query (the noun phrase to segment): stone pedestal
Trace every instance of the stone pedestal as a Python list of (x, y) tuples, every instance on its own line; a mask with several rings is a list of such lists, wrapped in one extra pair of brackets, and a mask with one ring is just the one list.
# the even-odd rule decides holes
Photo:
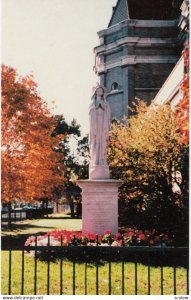
[(81, 180), (77, 181), (77, 185), (78, 184), (82, 190), (82, 232), (85, 233), (103, 234), (105, 230), (109, 230), (112, 234), (116, 234), (118, 231), (118, 188), (121, 184), (121, 180), (101, 179), (96, 180)]
[(91, 166), (90, 164), (89, 169), (89, 178), (90, 180), (101, 179), (109, 179), (109, 166), (107, 165), (95, 165)]

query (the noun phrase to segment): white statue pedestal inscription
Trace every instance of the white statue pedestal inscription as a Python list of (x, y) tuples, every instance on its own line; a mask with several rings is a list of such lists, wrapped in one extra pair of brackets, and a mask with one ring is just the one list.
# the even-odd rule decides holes
[(76, 183), (81, 187), (82, 191), (82, 232), (85, 233), (103, 234), (105, 230), (109, 230), (112, 234), (116, 234), (118, 231), (118, 188), (122, 182), (120, 180), (116, 180), (106, 179), (104, 180), (98, 179), (96, 180), (80, 180)]

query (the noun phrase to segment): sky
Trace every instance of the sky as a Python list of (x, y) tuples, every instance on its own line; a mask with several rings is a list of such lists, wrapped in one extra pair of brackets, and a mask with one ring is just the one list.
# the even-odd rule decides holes
[(109, 22), (112, 14), (112, 7), (116, 5), (117, 0), (2, 0), (2, 63), (16, 69), (19, 75), (23, 76), (32, 74), (36, 83), (38, 84), (38, 91), (41, 96), (48, 104), (50, 108), (55, 107), (52, 113), (59, 114), (63, 114), (69, 123), (74, 117), (81, 126), (82, 135), (88, 133), (88, 109), (92, 94), (92, 87), (96, 86), (98, 79), (93, 70), (95, 59), (93, 48), (99, 45), (99, 41), (97, 32), (107, 28)]

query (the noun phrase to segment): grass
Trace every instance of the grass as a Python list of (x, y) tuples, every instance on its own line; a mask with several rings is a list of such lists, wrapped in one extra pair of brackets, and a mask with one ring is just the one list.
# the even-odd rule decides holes
[[(18, 295), (21, 293), (21, 269), (22, 255), (20, 251), (12, 251), (12, 267), (11, 294)], [(34, 295), (34, 258), (25, 255), (24, 289), (24, 294)], [(38, 260), (37, 265), (37, 295), (47, 295), (47, 263)], [(114, 295), (120, 295), (122, 292), (122, 267), (121, 263), (112, 263), (111, 266), (112, 273), (111, 278), (111, 282), (112, 288), (111, 293)], [(60, 295), (60, 261), (50, 263), (50, 295)], [(135, 267), (133, 263), (126, 262), (124, 274), (125, 292), (126, 295), (135, 295)], [(73, 278), (72, 274), (73, 270), (73, 264), (69, 261), (63, 261), (63, 294), (70, 295), (73, 293)], [(141, 264), (138, 264), (138, 295), (146, 295), (148, 292), (148, 284), (147, 279), (148, 271), (147, 267)], [(83, 295), (85, 290), (84, 283), (84, 279), (85, 263), (78, 264), (77, 262), (75, 271), (76, 275), (75, 280), (75, 291), (76, 295)], [(108, 294), (109, 279), (108, 274), (108, 264), (99, 265), (99, 294), (106, 295)], [(96, 267), (92, 264), (87, 264), (87, 295), (96, 295)], [(163, 270), (164, 276), (164, 280), (163, 284), (164, 288), (164, 294), (169, 295), (174, 295), (173, 284), (173, 267), (164, 267)], [(2, 294), (8, 294), (8, 261), (9, 255), (8, 251), (2, 251)], [(179, 267), (176, 272), (177, 294), (184, 295), (187, 293), (186, 288), (186, 269)], [(160, 295), (160, 267), (151, 267), (151, 294), (156, 295)]]
[(16, 237), (23, 235), (30, 235), (38, 233), (45, 233), (49, 231), (57, 229), (74, 230), (81, 230), (82, 226), (82, 220), (77, 218), (73, 219), (69, 216), (62, 213), (60, 214), (54, 214), (49, 216), (49, 218), (40, 219), (26, 220), (18, 222), (17, 222), (12, 226), (12, 230), (8, 230), (7, 228), (2, 228), (2, 236), (7, 236), (11, 234), (12, 235)]
[[(15, 223), (11, 231), (3, 227), (2, 236), (5, 244), (10, 233), (19, 244), (23, 242), (27, 236), (34, 234), (42, 234), (54, 229), (77, 230), (81, 230), (82, 226), (82, 219), (72, 219), (68, 216), (63, 214), (56, 214), (44, 219), (27, 220)], [(12, 263), (11, 294), (21, 294), (21, 271), (22, 255), (21, 251), (12, 251)], [(24, 290), (24, 295), (34, 295), (34, 258), (25, 255)], [(47, 295), (47, 262), (37, 261), (37, 295)], [(124, 275), (125, 291), (125, 295), (135, 295), (135, 267), (133, 263), (125, 263)], [(114, 295), (120, 295), (122, 292), (122, 268), (121, 263), (112, 263), (111, 268), (112, 272), (111, 283), (112, 288), (111, 293)], [(73, 293), (73, 264), (69, 261), (63, 261), (63, 294), (70, 295)], [(60, 261), (50, 263), (50, 294), (55, 295), (60, 294)], [(148, 270), (146, 266), (142, 264), (138, 264), (138, 295), (146, 295), (148, 292)], [(108, 264), (99, 265), (99, 294), (108, 295), (109, 280), (108, 273)], [(96, 269), (95, 265), (87, 263), (87, 295), (96, 295)], [(82, 295), (85, 293), (84, 280), (85, 264), (76, 263), (76, 274), (75, 291), (77, 295)], [(1, 282), (2, 286), (1, 292), (6, 295), (8, 292), (8, 261), (9, 255), (8, 251), (2, 251), (2, 278)], [(164, 267), (164, 280), (163, 284), (164, 288), (164, 294), (174, 294), (173, 285), (173, 267)], [(151, 267), (151, 294), (156, 295), (160, 295), (160, 267)], [(176, 276), (177, 288), (177, 294), (187, 294), (186, 285), (186, 269), (182, 268), (177, 268)]]

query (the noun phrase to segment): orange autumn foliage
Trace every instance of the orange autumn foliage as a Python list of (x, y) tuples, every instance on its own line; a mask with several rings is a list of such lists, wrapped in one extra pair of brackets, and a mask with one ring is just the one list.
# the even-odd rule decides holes
[(58, 137), (51, 137), (51, 134), (56, 124), (45, 103), (37, 93), (37, 85), (30, 76), (19, 78), (16, 72), (13, 68), (3, 65), (2, 68), (2, 202), (12, 201), (17, 199), (31, 201), (41, 198), (52, 198), (55, 187), (62, 185), (64, 181), (64, 170), (61, 161), (62, 155), (53, 151), (53, 148), (57, 146), (59, 142)]

